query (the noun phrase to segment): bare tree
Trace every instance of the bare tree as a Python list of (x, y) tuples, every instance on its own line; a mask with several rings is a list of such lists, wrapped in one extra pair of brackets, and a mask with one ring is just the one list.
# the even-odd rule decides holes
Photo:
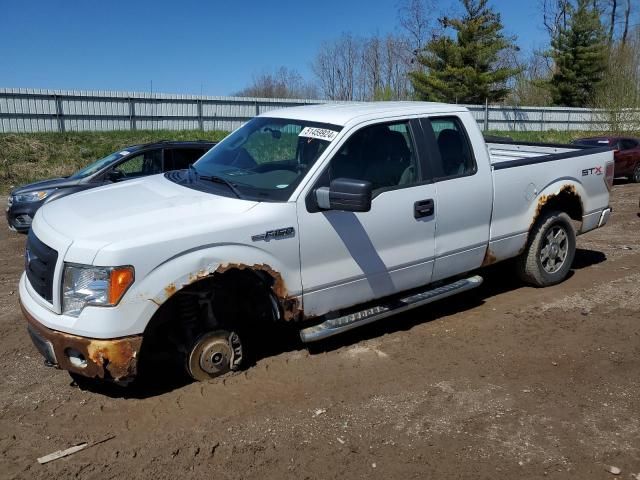
[(616, 20), (617, 0), (610, 0), (610, 18), (609, 31), (608, 36), (610, 45), (613, 41)]
[(640, 57), (637, 53), (640, 49), (640, 27), (636, 27), (633, 31), (629, 33), (625, 44), (621, 40), (612, 46), (608, 59), (608, 70), (600, 87), (596, 93), (595, 106), (601, 110), (601, 120), (608, 130), (622, 132), (640, 129)]
[(408, 44), (413, 51), (418, 51), (423, 48), (436, 28), (437, 22), (437, 16), (434, 12), (438, 11), (436, 0), (401, 0), (398, 4), (398, 20), (401, 26), (407, 34), (409, 40)]
[(505, 102), (514, 105), (539, 106), (545, 106), (551, 104), (551, 95), (546, 85), (552, 74), (552, 70), (548, 60), (548, 56), (543, 51), (535, 51), (524, 59), (518, 59), (517, 65), (521, 71), (516, 77), (510, 93)]
[(250, 97), (279, 98), (316, 98), (318, 94), (316, 86), (309, 82), (306, 82), (299, 73), (295, 70), (283, 66), (272, 72), (263, 72), (254, 76), (251, 85), (237, 92), (235, 96)]
[(571, 0), (540, 0), (543, 14), (543, 23), (551, 38), (555, 37), (558, 32), (566, 28), (570, 16), (570, 12), (572, 5)]
[(622, 45), (626, 44), (629, 30), (629, 26), (631, 11), (631, 0), (627, 0), (626, 3), (626, 7), (624, 15), (624, 29), (622, 37)]

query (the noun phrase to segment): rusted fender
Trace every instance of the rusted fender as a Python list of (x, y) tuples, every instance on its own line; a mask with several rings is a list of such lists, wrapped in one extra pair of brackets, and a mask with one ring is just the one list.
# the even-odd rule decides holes
[(543, 208), (553, 199), (561, 195), (572, 197), (579, 201), (583, 213), (584, 211), (584, 204), (580, 193), (575, 184), (565, 184), (556, 189), (555, 189), (549, 193), (540, 194), (536, 199), (536, 203), (535, 208), (531, 222), (529, 226), (529, 231), (533, 227), (538, 219)]
[(242, 270), (250, 270), (267, 273), (273, 280), (271, 287), (271, 291), (281, 306), (283, 315), (283, 320), (290, 321), (299, 319), (303, 316), (303, 312), (300, 299), (289, 293), (281, 273), (266, 263), (250, 264), (231, 262), (220, 264), (213, 264), (183, 276), (179, 281), (169, 283), (163, 290), (162, 294), (152, 299), (153, 302), (160, 306), (176, 293), (185, 287), (212, 275), (217, 274), (221, 274), (233, 269)]

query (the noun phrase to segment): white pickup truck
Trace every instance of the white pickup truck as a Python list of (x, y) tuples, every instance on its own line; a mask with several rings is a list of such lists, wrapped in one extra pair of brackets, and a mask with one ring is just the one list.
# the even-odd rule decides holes
[(31, 337), (48, 364), (80, 375), (125, 383), (136, 375), (139, 363), (159, 352), (173, 352), (194, 380), (208, 379), (247, 365), (249, 338), (281, 321), (299, 330), (302, 342), (312, 342), (478, 286), (482, 281), (478, 268), (513, 257), (522, 280), (539, 287), (560, 283), (568, 273), (575, 254), (576, 236), (606, 224), (610, 214), (609, 195), (613, 179), (613, 153), (607, 148), (498, 142), (486, 144), (473, 116), (463, 107), (432, 103), (398, 102), (307, 106), (268, 112), (251, 120), (205, 154), (189, 169), (111, 185), (59, 199), (39, 209), (29, 233), (25, 257), (26, 271), (19, 283), (20, 300)]

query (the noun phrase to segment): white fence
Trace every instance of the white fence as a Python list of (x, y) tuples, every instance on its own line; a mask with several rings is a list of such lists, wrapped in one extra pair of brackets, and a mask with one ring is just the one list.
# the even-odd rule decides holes
[[(23, 132), (132, 130), (216, 130), (231, 131), (254, 116), (274, 109), (297, 105), (325, 103), (321, 100), (224, 97), (123, 92), (17, 89), (0, 89), (0, 133)], [(554, 107), (520, 107), (467, 105), (483, 130), (510, 131), (577, 130), (606, 130), (603, 113), (587, 109)]]

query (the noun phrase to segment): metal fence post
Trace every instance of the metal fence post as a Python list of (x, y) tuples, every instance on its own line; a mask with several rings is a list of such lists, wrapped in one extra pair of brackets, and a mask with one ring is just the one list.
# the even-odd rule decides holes
[(129, 116), (130, 130), (136, 130), (135, 106), (133, 99), (130, 97), (128, 97), (129, 109)]
[(487, 132), (489, 128), (489, 114), (488, 103), (488, 99), (485, 99), (484, 119), (484, 131)]
[(571, 112), (569, 109), (567, 116), (567, 127), (566, 131), (570, 131), (570, 124)]
[(202, 99), (198, 99), (200, 100), (197, 100), (197, 105), (198, 119), (199, 129), (204, 132), (203, 117), (203, 110)]
[(258, 101), (257, 100), (253, 103), (255, 103), (255, 116), (258, 116), (260, 114)]
[(58, 127), (58, 131), (60, 132), (64, 132), (65, 130), (64, 120), (63, 115), (62, 102), (58, 95), (56, 94), (53, 95), (56, 109), (56, 116)]
[(543, 107), (541, 110), (541, 131), (544, 131), (545, 129), (545, 117), (544, 119), (545, 110)]

